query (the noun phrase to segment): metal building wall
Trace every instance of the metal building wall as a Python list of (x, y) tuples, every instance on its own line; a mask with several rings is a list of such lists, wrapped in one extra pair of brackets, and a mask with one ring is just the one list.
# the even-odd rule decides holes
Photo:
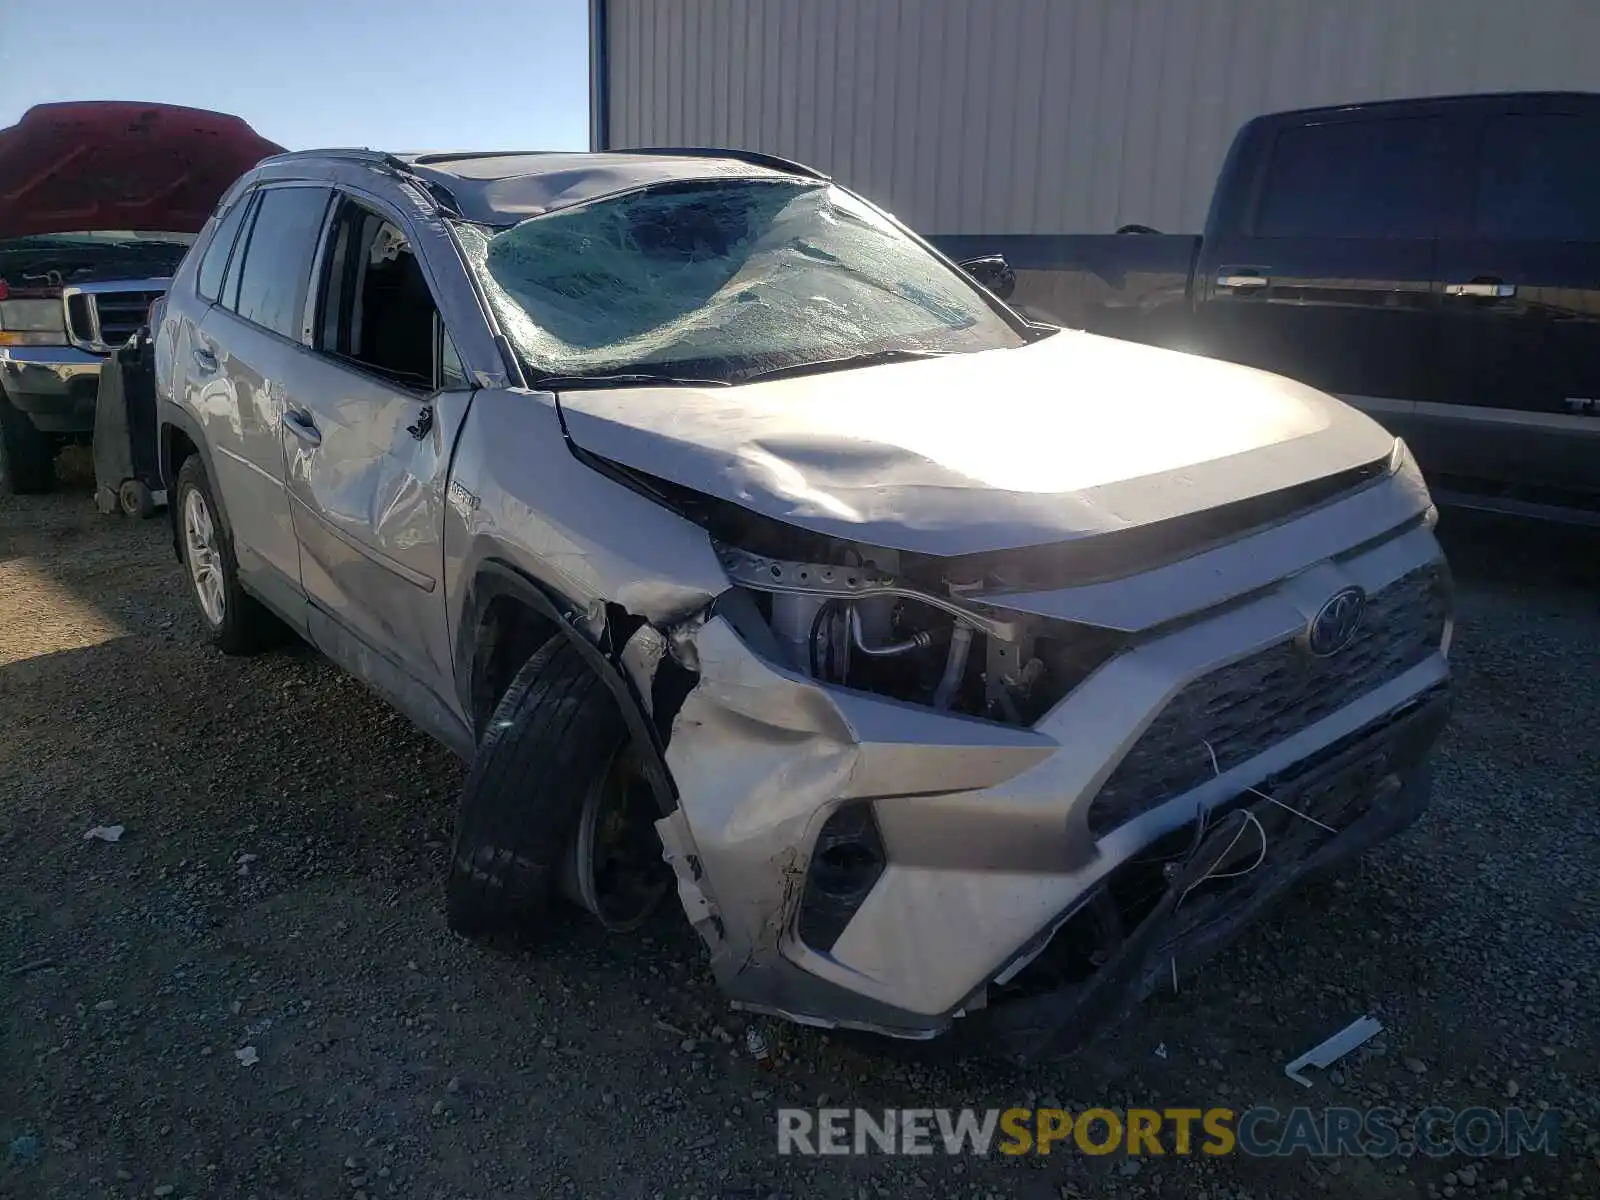
[(1215, 176), (1236, 128), (1252, 115), (1289, 108), (1417, 95), (1522, 89), (1600, 90), (1600, 0), (592, 0), (601, 41), (595, 46), (597, 126), (609, 146), (720, 145), (767, 151), (808, 162), (890, 208), (918, 230), (934, 234), (1107, 232), (1130, 221), (1185, 233), (1201, 227)]

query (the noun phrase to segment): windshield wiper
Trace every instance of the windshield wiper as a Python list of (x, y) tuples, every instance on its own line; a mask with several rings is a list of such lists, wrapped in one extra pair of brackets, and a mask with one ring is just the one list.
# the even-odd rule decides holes
[(739, 374), (739, 382), (744, 383), (883, 364), (946, 357), (948, 352), (905, 349), (884, 349), (848, 355), (837, 358), (799, 362), (762, 371)]
[(729, 380), (681, 377), (665, 374), (634, 373), (588, 375), (576, 374), (554, 374), (537, 377), (529, 384), (535, 389), (553, 391), (565, 389), (662, 386), (667, 387), (730, 387)]

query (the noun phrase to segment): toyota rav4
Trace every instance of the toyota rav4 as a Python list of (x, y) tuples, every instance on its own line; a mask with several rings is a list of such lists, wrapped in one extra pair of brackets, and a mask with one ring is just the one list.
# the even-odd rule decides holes
[(290, 628), (470, 761), (446, 890), (448, 921), (463, 933), (539, 928), (562, 896), (624, 931), (674, 891), (736, 1005), (809, 1023), (926, 1039), (955, 1026), (1007, 1053), (1074, 1045), (1210, 953), (1292, 884), (1397, 831), (1418, 816), (1429, 793), (1425, 759), (1448, 711), (1450, 588), (1428, 493), (1403, 444), (1328, 395), (1260, 371), (1031, 323), (884, 212), (797, 163), (729, 151), (392, 155), (335, 149), (269, 158), (230, 190), (173, 281), (155, 348), (163, 457), (178, 551), (206, 629), (225, 653), (245, 652)]

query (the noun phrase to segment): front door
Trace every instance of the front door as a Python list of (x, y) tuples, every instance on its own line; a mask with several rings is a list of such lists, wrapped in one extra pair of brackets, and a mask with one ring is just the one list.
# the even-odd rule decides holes
[(352, 199), (340, 198), (328, 229), (317, 277), (311, 346), (304, 351), (281, 426), (292, 515), (300, 546), (300, 576), (313, 609), (313, 636), (331, 656), (369, 677), (401, 672), (385, 689), (419, 687), (448, 708), (454, 688), (442, 576), (444, 512), (450, 453), (471, 397), (424, 275), (400, 220)]
[(1465, 238), (1442, 242), (1440, 261), (1447, 351), (1469, 366), (1461, 393), (1449, 398), (1455, 410), (1441, 415), (1427, 443), (1416, 447), (1424, 464), (1437, 472), (1600, 493), (1600, 101), (1581, 97), (1544, 97), (1513, 101), (1485, 118), (1481, 134), (1473, 222)]
[(1207, 354), (1280, 373), (1350, 399), (1383, 419), (1392, 408), (1437, 395), (1443, 386), (1435, 274), (1436, 238), (1460, 218), (1457, 180), (1468, 172), (1470, 123), (1445, 111), (1423, 107), (1381, 117), (1358, 113), (1294, 116), (1264, 130), (1259, 171), (1251, 182), (1255, 199), (1243, 207), (1238, 228), (1219, 231), (1203, 249), (1203, 277), (1195, 282), (1205, 301), (1197, 309), (1198, 341)]

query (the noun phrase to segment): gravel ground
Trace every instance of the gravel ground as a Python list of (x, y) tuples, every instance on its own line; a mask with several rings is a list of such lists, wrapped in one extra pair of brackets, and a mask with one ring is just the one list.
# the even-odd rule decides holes
[[(1444, 528), (1460, 580), (1459, 710), (1437, 760), (1435, 804), (1426, 819), (1342, 880), (1306, 891), (1118, 1034), (1077, 1059), (1018, 1071), (983, 1063), (924, 1063), (856, 1041), (769, 1023), (778, 1069), (762, 1071), (743, 1053), (743, 1018), (726, 1010), (681, 915), (666, 912), (641, 936), (616, 940), (580, 923), (538, 953), (469, 945), (444, 930), (439, 894), (461, 765), (308, 650), (233, 661), (204, 648), (161, 523), (96, 516), (80, 468), (59, 496), (0, 501), (0, 1083), (0, 1195), (24, 1197), (617, 1197), (1128, 1196), (1600, 1196), (1600, 1057), (1596, 1051), (1600, 963), (1595, 713), (1600, 706), (1600, 594), (1595, 541), (1448, 516)], [(1426, 1104), (1551, 1107), (1565, 1115), (1561, 1154), (1508, 1160), (1107, 1159), (1057, 1152), (1048, 1159), (781, 1158), (775, 1154), (778, 1104), (861, 1106), (1391, 1105), (1413, 1115)], [(1305, 1091), (1283, 1078), (1282, 1064), (1365, 1011), (1381, 1018), (1386, 1034)], [(127, 827), (116, 844), (83, 839), (99, 824)]]

